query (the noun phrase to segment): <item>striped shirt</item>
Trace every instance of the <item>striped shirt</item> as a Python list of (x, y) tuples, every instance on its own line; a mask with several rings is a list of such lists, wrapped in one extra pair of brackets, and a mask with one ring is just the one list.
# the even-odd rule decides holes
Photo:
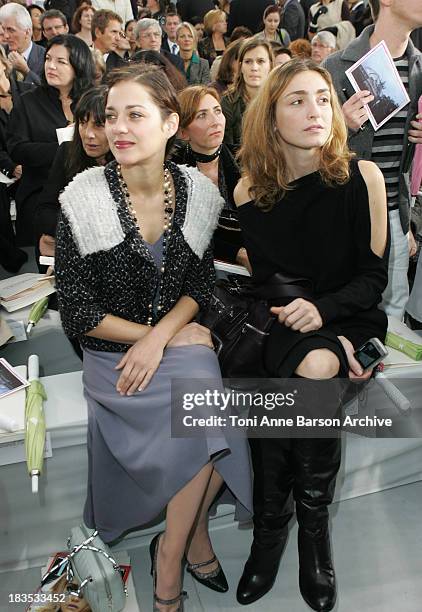
[[(374, 135), (372, 154), (372, 160), (378, 165), (384, 176), (386, 188), (388, 209), (393, 210), (398, 208), (399, 200), (399, 172), (403, 146), (403, 138), (406, 120), (408, 112), (408, 104), (383, 125)], [(394, 60), (394, 64), (408, 93), (408, 57), (405, 55)]]

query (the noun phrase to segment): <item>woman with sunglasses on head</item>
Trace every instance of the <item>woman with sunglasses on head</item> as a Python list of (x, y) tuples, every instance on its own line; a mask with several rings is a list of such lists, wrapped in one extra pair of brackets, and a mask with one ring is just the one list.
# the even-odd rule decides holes
[(181, 109), (180, 122), (180, 134), (181, 142), (172, 157), (173, 161), (195, 167), (213, 181), (218, 188), (225, 204), (219, 218), (218, 225), (214, 234), (214, 257), (221, 260), (249, 266), (237, 218), (237, 212), (233, 198), (233, 191), (240, 177), (239, 168), (228, 146), (223, 143), (225, 123), (225, 118), (221, 108), (219, 96), (215, 89), (209, 86), (189, 86), (178, 95)]
[[(235, 190), (239, 219), (252, 268), (252, 279), (258, 285), (275, 283), (285, 297), (273, 300), (268, 304), (275, 319), (266, 342), (263, 358), (268, 377), (288, 379), (299, 395), (289, 416), (332, 417), (341, 414), (340, 401), (349, 378), (364, 382), (370, 375), (354, 357), (354, 350), (373, 336), (384, 342), (388, 317), (378, 308), (388, 275), (387, 215), (385, 185), (381, 172), (373, 162), (354, 160), (347, 146), (347, 130), (329, 73), (310, 60), (293, 60), (274, 69), (245, 114), (243, 127), (242, 178)], [(239, 603), (248, 604), (259, 599), (273, 587), (287, 539), (289, 521), (293, 514), (289, 496), (293, 492), (298, 523), (299, 585), (303, 597), (311, 608), (320, 612), (332, 610), (336, 599), (336, 583), (330, 548), (328, 507), (332, 500), (341, 458), (341, 431), (328, 427), (307, 431), (309, 438), (303, 438), (299, 427), (290, 438), (280, 429), (278, 438), (250, 439), (254, 476), (254, 540), (238, 588), (237, 596)]]
[(105, 167), (92, 168), (77, 176), (61, 195), (61, 216), (57, 233), (55, 273), (60, 312), (66, 335), (78, 339), (83, 348), (84, 388), (89, 414), (88, 452), (89, 456), (88, 491), (83, 520), (90, 528), (96, 528), (104, 541), (112, 542), (124, 533), (152, 521), (167, 507), (165, 532), (155, 535), (150, 546), (154, 594), (154, 611), (174, 612), (183, 610), (182, 571), (184, 558), (192, 577), (215, 591), (225, 592), (228, 588), (224, 573), (214, 553), (208, 532), (208, 509), (225, 482), (247, 515), (250, 505), (250, 477), (246, 442), (238, 438), (227, 441), (217, 432), (218, 437), (190, 436), (180, 424), (180, 438), (172, 434), (172, 423), (182, 423), (184, 399), (171, 402), (178, 396), (170, 381), (190, 376), (185, 391), (203, 392), (211, 386), (223, 390), (217, 357), (214, 353), (209, 330), (191, 321), (210, 301), (215, 278), (210, 242), (223, 202), (216, 186), (196, 169), (178, 166), (166, 160), (178, 130), (180, 110), (175, 91), (162, 70), (152, 67), (142, 69), (135, 65), (109, 73), (105, 129), (115, 160)]

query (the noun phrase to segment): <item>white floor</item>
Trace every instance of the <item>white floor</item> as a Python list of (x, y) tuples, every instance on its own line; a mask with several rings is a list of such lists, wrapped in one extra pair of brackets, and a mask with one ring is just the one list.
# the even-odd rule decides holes
[[(339, 586), (339, 598), (334, 612), (421, 612), (422, 608), (422, 481), (385, 491), (348, 500), (332, 506), (332, 529), (334, 557)], [(185, 612), (226, 612), (243, 609), (235, 600), (236, 585), (249, 550), (251, 530), (238, 530), (234, 525), (216, 527), (211, 534), (215, 550), (222, 563), (231, 588), (227, 594), (219, 595), (201, 586), (186, 575), (184, 586), (190, 596), (185, 604)], [(249, 612), (305, 612), (309, 609), (300, 597), (297, 584), (297, 557), (296, 542), (297, 526), (293, 523), (287, 548), (282, 561), (277, 581), (272, 591), (257, 603), (243, 608)], [(136, 588), (141, 612), (150, 612), (152, 594), (147, 541), (145, 545), (130, 551)], [(22, 572), (4, 573), (0, 575), (0, 612), (13, 612), (24, 607), (7, 603), (7, 593), (22, 592), (31, 592), (40, 575), (40, 570), (36, 568)]]

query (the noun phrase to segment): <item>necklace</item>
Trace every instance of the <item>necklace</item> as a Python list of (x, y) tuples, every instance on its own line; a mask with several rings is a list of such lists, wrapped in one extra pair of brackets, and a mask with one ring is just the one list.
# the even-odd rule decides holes
[(220, 155), (222, 147), (222, 145), (219, 146), (215, 152), (209, 155), (204, 154), (194, 151), (190, 145), (188, 143), (188, 146), (192, 154), (193, 158), (196, 163), (208, 163), (213, 161)]
[[(167, 248), (168, 241), (171, 233), (173, 208), (171, 178), (170, 171), (164, 167), (163, 194), (164, 221), (163, 224), (163, 244), (162, 261), (160, 269), (158, 293), (156, 294), (157, 312), (159, 313), (163, 307), (162, 301)], [(117, 167), (117, 175), (127, 208), (134, 221), (137, 230), (141, 231), (135, 210), (130, 199), (130, 194), (127, 185), (122, 176), (120, 163)], [(147, 325), (152, 326), (154, 314), (154, 303), (148, 303), (148, 310)]]

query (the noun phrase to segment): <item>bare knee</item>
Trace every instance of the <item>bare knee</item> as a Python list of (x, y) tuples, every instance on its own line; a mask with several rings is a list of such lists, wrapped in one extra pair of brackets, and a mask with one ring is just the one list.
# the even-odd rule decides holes
[(297, 367), (295, 373), (303, 377), (313, 379), (328, 379), (337, 375), (339, 371), (340, 365), (339, 359), (333, 352), (328, 349), (316, 349), (309, 352)]

